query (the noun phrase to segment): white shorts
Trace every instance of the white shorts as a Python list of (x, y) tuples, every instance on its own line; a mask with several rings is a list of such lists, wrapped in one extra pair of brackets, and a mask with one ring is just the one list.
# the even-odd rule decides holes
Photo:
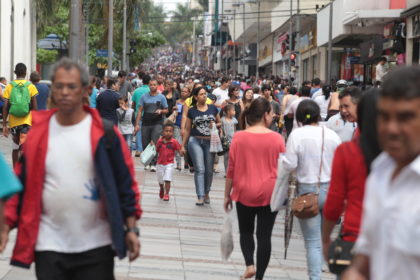
[(157, 164), (156, 167), (156, 171), (157, 177), (159, 184), (164, 184), (165, 181), (167, 181), (171, 182), (172, 180), (173, 167), (174, 165), (172, 162), (171, 164), (163, 165)]

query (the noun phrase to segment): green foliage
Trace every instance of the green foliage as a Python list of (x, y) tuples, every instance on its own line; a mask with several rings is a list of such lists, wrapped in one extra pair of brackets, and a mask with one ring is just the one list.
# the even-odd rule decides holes
[(37, 52), (37, 63), (52, 63), (56, 61), (57, 60), (58, 52), (57, 50), (51, 50), (39, 49), (38, 47)]
[(134, 32), (133, 37), (129, 38), (137, 40), (136, 51), (135, 53), (130, 55), (130, 65), (138, 65), (148, 58), (152, 53), (153, 48), (163, 45), (166, 41), (164, 37), (158, 33), (152, 32)]

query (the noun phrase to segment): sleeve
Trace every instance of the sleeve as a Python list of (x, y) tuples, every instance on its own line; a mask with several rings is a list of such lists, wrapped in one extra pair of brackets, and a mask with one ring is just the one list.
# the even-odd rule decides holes
[(294, 142), (296, 141), (294, 136), (296, 135), (293, 130), (287, 142), (286, 151), (285, 155), (284, 153), (282, 160), (283, 158), (284, 167), (286, 171), (290, 172), (296, 169), (298, 164), (298, 144)]
[(174, 150), (178, 151), (181, 150), (181, 146), (179, 142), (175, 139), (174, 138), (173, 144)]
[(136, 99), (138, 94), (138, 90), (135, 90), (133, 94), (131, 99), (132, 101), (137, 103), (138, 101)]
[(187, 113), (187, 117), (192, 120), (194, 118), (193, 113), (193, 112), (192, 108), (190, 108)]
[(139, 102), (139, 106), (140, 106), (144, 107), (145, 101), (145, 95), (143, 94), (140, 98)]
[(31, 83), (28, 87), (29, 92), (31, 97), (33, 97), (37, 95), (38, 95), (38, 91), (36, 87), (32, 84)]
[(161, 95), (161, 99), (162, 99), (161, 103), (163, 108), (165, 109), (169, 107), (168, 106), (167, 100), (165, 96)]
[(2, 98), (3, 97), (5, 99), (10, 99), (10, 94), (12, 89), (12, 85), (9, 83), (4, 90)]
[(344, 153), (343, 148), (346, 146), (342, 145), (337, 148), (334, 156), (331, 174), (331, 178), (330, 185), (326, 201), (324, 207), (324, 216), (327, 220), (334, 221), (334, 222), (338, 220), (344, 209), (346, 195), (348, 183), (346, 168), (346, 164), (347, 160)]
[(238, 124), (238, 120), (235, 118), (233, 118), (233, 122), (235, 125)]

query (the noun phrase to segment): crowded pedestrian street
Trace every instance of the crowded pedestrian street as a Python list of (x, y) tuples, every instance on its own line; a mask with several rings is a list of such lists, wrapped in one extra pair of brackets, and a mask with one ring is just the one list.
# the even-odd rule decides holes
[[(163, 280), (167, 279), (176, 280), (186, 279), (197, 280), (221, 280), (238, 279), (243, 272), (243, 260), (240, 250), (237, 232), (237, 225), (235, 225), (234, 250), (230, 259), (226, 262), (222, 261), (220, 250), (220, 239), (224, 216), (223, 206), (224, 178), (224, 171), (215, 175), (212, 193), (212, 203), (202, 208), (195, 206), (193, 202), (195, 198), (193, 176), (187, 170), (174, 173), (174, 179), (173, 194), (170, 201), (166, 202), (159, 199), (155, 173), (144, 171), (137, 157), (136, 164), (136, 176), (139, 181), (142, 194), (141, 202), (144, 208), (144, 212), (139, 225), (141, 232), (141, 238), (142, 245), (140, 258), (130, 264), (127, 260), (116, 261), (115, 272), (117, 280)], [(296, 223), (289, 246), (287, 259), (284, 261), (284, 212), (280, 212), (277, 219), (272, 238), (273, 246), (272, 257), (264, 279), (277, 280), (307, 279), (305, 255), (303, 240), (298, 223)], [(16, 231), (11, 233), (11, 241), (5, 252), (0, 256), (0, 280), (31, 280), (36, 279), (33, 270), (27, 270), (11, 267), (9, 263)], [(10, 159), (10, 142), (0, 135), (0, 151), (5, 157)], [(333, 275), (329, 273), (323, 273), (323, 279), (334, 279)], [(224, 166), (218, 166), (221, 171)]]

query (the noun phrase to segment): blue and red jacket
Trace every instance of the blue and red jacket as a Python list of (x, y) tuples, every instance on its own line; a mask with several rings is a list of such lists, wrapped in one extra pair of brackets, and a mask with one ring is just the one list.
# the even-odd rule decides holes
[[(6, 204), (5, 209), (6, 222), (11, 228), (18, 227), (16, 242), (11, 260), (12, 265), (29, 268), (34, 259), (35, 248), (37, 241), (42, 210), (42, 196), (46, 170), (45, 167), (48, 145), (50, 119), (57, 110), (33, 112), (33, 125), (23, 146), (23, 156), (15, 167), (15, 171), (24, 186), (23, 191), (10, 199)], [(140, 194), (135, 177), (133, 162), (127, 146), (117, 128), (114, 126), (115, 136), (111, 141), (106, 137), (101, 117), (96, 110), (84, 107), (92, 116), (91, 141), (95, 172), (95, 176), (98, 181), (100, 189), (105, 199), (107, 217), (111, 227), (112, 247), (119, 258), (125, 258), (127, 250), (125, 240), (124, 224), (127, 217), (134, 216), (139, 219), (142, 212), (140, 205)]]

